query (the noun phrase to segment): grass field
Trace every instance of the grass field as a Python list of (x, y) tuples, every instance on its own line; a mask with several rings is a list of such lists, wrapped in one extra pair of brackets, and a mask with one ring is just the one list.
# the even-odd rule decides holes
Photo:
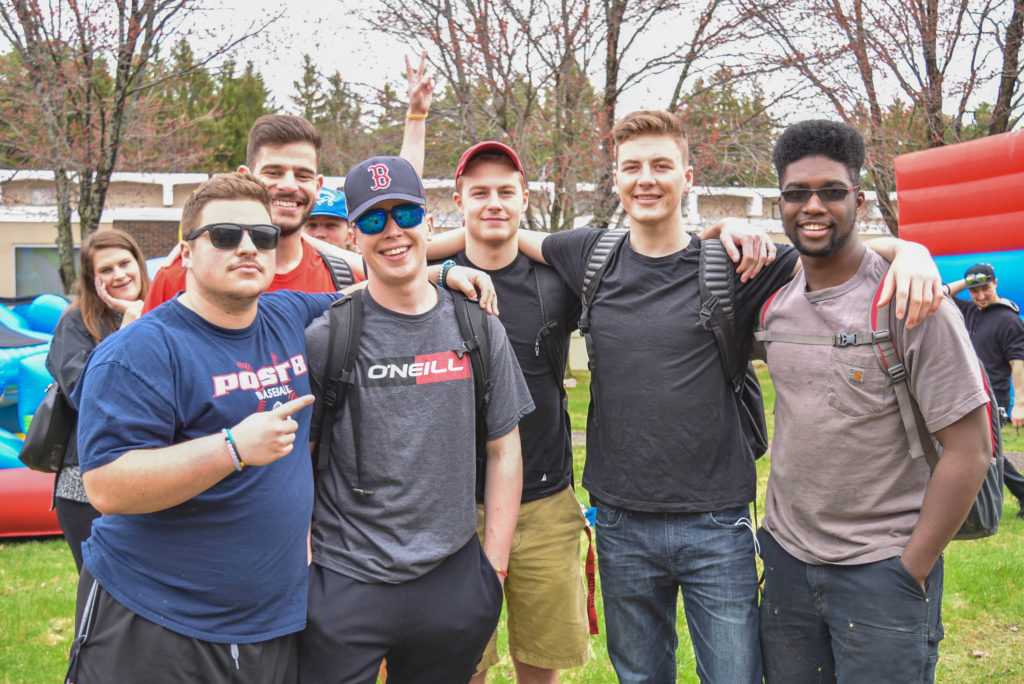
[[(1016, 519), (1016, 502), (1009, 496), (999, 534), (989, 539), (954, 543), (947, 549), (943, 617), (946, 637), (941, 645), (937, 677), (939, 683), (1024, 682), (1024, 571), (1024, 520)], [(59, 682), (63, 676), (72, 637), (76, 578), (72, 558), (61, 538), (41, 540), (0, 540), (0, 684)], [(591, 684), (616, 682), (601, 635), (592, 637), (593, 658), (586, 666), (562, 672), (562, 681)], [(680, 603), (678, 665), (680, 682), (698, 682)], [(587, 374), (577, 372), (578, 386), (570, 391), (570, 411), (575, 427), (584, 427), (588, 399)], [(491, 672), (490, 683), (515, 682), (511, 661), (506, 656)], [(759, 460), (758, 506), (761, 511), (771, 457)], [(1003, 430), (1008, 451), (1024, 451), (1024, 439), (1016, 430)], [(575, 447), (576, 483), (580, 482), (585, 456), (584, 447)], [(765, 382), (768, 417), (775, 396), (770, 384)], [(585, 503), (588, 495), (578, 486), (577, 494)], [(603, 618), (598, 585), (598, 614)]]

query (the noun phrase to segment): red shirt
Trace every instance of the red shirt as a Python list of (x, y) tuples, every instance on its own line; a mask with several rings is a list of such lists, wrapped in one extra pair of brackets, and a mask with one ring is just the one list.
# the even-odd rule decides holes
[[(299, 265), (285, 273), (276, 273), (267, 291), (290, 290), (315, 293), (336, 291), (329, 269), (317, 251), (306, 242), (302, 241), (302, 253)], [(144, 314), (169, 300), (185, 289), (185, 272), (179, 256), (175, 261), (159, 270), (153, 279), (144, 304)], [(356, 281), (362, 280), (358, 274), (354, 274)]]

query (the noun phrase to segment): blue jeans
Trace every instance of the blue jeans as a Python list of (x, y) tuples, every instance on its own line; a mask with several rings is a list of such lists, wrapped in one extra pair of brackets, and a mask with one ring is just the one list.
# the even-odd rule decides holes
[(757, 579), (753, 536), (746, 506), (710, 513), (686, 514), (648, 513), (625, 510), (596, 502), (597, 543), (609, 656), (621, 683), (674, 684), (676, 680), (676, 604), (680, 589), (696, 661), (697, 673), (702, 682), (729, 684), (760, 683), (762, 675), (758, 636)]
[(859, 565), (808, 565), (790, 555), (762, 528), (758, 536), (766, 573), (761, 606), (761, 638), (766, 683), (805, 684), (837, 681), (841, 684), (926, 683), (934, 681), (939, 642), (942, 638), (941, 603), (943, 584), (943, 563), (940, 557), (927, 578), (925, 593), (897, 557)]

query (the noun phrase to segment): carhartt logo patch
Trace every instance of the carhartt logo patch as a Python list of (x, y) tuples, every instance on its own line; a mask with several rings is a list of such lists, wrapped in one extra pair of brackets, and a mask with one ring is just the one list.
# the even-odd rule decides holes
[(851, 368), (849, 371), (849, 379), (852, 383), (862, 385), (864, 381), (864, 370), (857, 368)]

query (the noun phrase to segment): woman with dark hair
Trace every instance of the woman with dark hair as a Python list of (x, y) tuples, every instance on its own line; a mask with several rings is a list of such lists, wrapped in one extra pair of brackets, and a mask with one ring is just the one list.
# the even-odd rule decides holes
[[(80, 253), (80, 273), (77, 286), (78, 298), (64, 313), (57, 325), (45, 365), (66, 397), (70, 397), (94, 348), (106, 337), (136, 320), (142, 314), (143, 302), (149, 287), (144, 258), (139, 246), (129, 234), (115, 229), (102, 229), (91, 234), (83, 240)], [(81, 543), (90, 535), (92, 521), (101, 514), (88, 502), (79, 470), (76, 439), (77, 429), (72, 433), (55, 486), (55, 504), (58, 518), (79, 571), (82, 567)]]

